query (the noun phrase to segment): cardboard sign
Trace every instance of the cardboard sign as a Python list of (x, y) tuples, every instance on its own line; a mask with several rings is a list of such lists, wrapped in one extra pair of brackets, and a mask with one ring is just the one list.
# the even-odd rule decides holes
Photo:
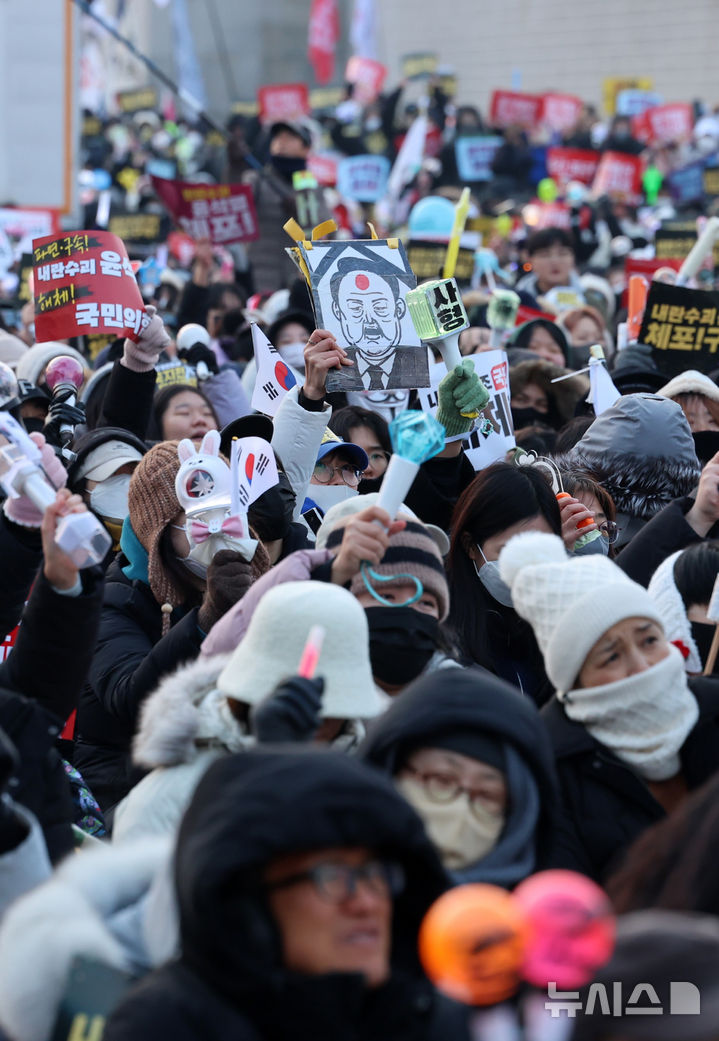
[(251, 331), (257, 374), (251, 402), (253, 409), (271, 417), (275, 416), (284, 397), (297, 381), (291, 369), (282, 359), (279, 353), (256, 323), (252, 323)]
[(592, 196), (596, 198), (606, 195), (621, 201), (636, 202), (641, 198), (641, 186), (642, 162), (639, 157), (615, 152), (605, 152), (601, 157), (592, 186)]
[(124, 241), (145, 244), (154, 244), (160, 240), (162, 218), (159, 214), (149, 213), (135, 213), (133, 214), (119, 214), (111, 217), (108, 226), (108, 231), (116, 235)]
[(127, 114), (133, 113), (144, 110), (154, 110), (159, 107), (159, 103), (157, 91), (154, 88), (148, 87), (135, 90), (124, 91), (117, 94), (117, 100), (118, 106), (121, 112)]
[(383, 197), (386, 191), (390, 170), (390, 160), (384, 156), (378, 155), (361, 155), (344, 158), (337, 166), (337, 190), (344, 198), (365, 203), (373, 203)]
[(375, 101), (381, 92), (387, 75), (387, 68), (381, 63), (368, 58), (353, 55), (348, 61), (345, 74), (345, 81), (354, 84), (353, 98), (361, 105), (366, 105)]
[(188, 385), (194, 387), (198, 385), (196, 371), (193, 366), (186, 365), (179, 361), (174, 361), (155, 366), (156, 376), (156, 389), (160, 389), (164, 387), (176, 384)]
[(346, 240), (342, 241), (313, 241), (309, 250), (301, 244), (287, 252), (301, 269), (303, 264), (309, 272), (317, 328), (330, 330), (354, 365), (328, 371), (326, 386), (328, 391), (412, 389), (429, 385), (427, 353), (415, 331), (406, 303), (407, 292), (417, 284), (401, 242), (394, 249), (387, 240)]
[(632, 119), (632, 130), (636, 137), (651, 144), (656, 145), (668, 142), (689, 140), (692, 135), (694, 121), (692, 107), (689, 103), (676, 103), (651, 108)]
[(617, 98), (620, 93), (627, 90), (652, 91), (654, 84), (650, 77), (608, 77), (603, 80), (603, 101), (605, 113), (612, 116), (617, 110), (616, 105)]
[(124, 244), (118, 237), (107, 232), (91, 231), (78, 231), (56, 237), (48, 236), (33, 241), (35, 324), (37, 342), (43, 342), (96, 332), (107, 332), (118, 338), (127, 337), (136, 341), (150, 320), (144, 309), (144, 304)]
[(226, 245), (239, 242), (250, 242), (259, 238), (259, 230), (251, 187), (247, 185), (207, 185), (165, 180), (152, 175), (152, 184), (158, 196), (187, 235), (196, 240), (207, 238), (215, 245)]
[(650, 287), (639, 337), (639, 341), (651, 347), (653, 357), (659, 370), (670, 378), (688, 369), (695, 369), (706, 373), (716, 368), (719, 363), (719, 292), (691, 289), (653, 281)]
[(415, 53), (404, 55), (401, 59), (401, 78), (408, 80), (422, 79), (431, 77), (436, 73), (438, 66), (438, 55), (435, 53), (428, 52), (424, 53)]
[[(486, 433), (475, 430), (465, 442), (465, 454), (476, 471), (482, 470), (494, 462), (504, 459), (507, 452), (516, 446), (510, 404), (509, 370), (506, 353), (502, 350), (491, 350), (470, 356), (478, 376), (489, 393), (489, 401), (480, 418), (488, 419), (492, 425), (492, 430)], [(436, 415), (438, 400), (437, 389), (447, 370), (442, 361), (430, 368), (431, 385), (429, 389), (418, 390), (418, 395), (422, 410)]]
[(313, 175), (320, 186), (333, 187), (337, 181), (339, 160), (343, 157), (338, 153), (310, 153), (307, 159), (307, 170)]
[(662, 96), (653, 91), (632, 89), (626, 89), (619, 92), (616, 98), (616, 114), (631, 117), (640, 115), (648, 109), (662, 105), (664, 100)]
[(232, 441), (230, 466), (233, 480), (236, 484), (238, 504), (241, 510), (246, 512), (250, 505), (265, 492), (278, 484), (279, 480), (274, 452), (269, 442), (259, 437), (246, 437)]
[(582, 149), (557, 147), (550, 147), (547, 152), (547, 168), (549, 176), (553, 178), (561, 188), (571, 181), (578, 181), (586, 185), (591, 185), (596, 173), (600, 158), (600, 152)]
[(576, 125), (584, 106), (581, 99), (572, 95), (548, 93), (542, 96), (541, 122), (554, 131), (561, 132), (571, 129)]
[(503, 143), (503, 138), (499, 136), (469, 135), (455, 138), (455, 156), (458, 173), (461, 182), (484, 182), (492, 180), (493, 176), (491, 164), (497, 150)]
[(277, 121), (298, 119), (310, 113), (309, 94), (307, 85), (303, 83), (292, 83), (290, 84), (278, 84), (261, 87), (257, 92), (260, 119), (263, 124), (270, 124)]
[(500, 90), (494, 90), (491, 97), (489, 122), (492, 126), (504, 128), (512, 124), (517, 124), (528, 128), (536, 126), (539, 122), (543, 104), (543, 98), (534, 95)]
[[(441, 277), (447, 252), (447, 244), (420, 240), (410, 240), (407, 245), (407, 256), (412, 270), (419, 281)], [(474, 250), (460, 246), (454, 276), (458, 283), (468, 285), (471, 281), (474, 270)]]

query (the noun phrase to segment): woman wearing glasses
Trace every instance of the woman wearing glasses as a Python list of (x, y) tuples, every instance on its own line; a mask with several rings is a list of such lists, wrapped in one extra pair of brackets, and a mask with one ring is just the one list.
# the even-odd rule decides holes
[(286, 1041), (391, 1040), (396, 1041), (467, 1041), (466, 1011), (438, 996), (423, 974), (416, 955), (418, 930), (424, 913), (446, 887), (446, 876), (417, 816), (386, 779), (352, 757), (320, 753), (248, 751), (213, 764), (200, 783), (179, 831), (174, 865), (182, 948), (178, 958), (134, 987), (107, 1024), (105, 1041), (142, 1041), (167, 1036), (179, 1041)]

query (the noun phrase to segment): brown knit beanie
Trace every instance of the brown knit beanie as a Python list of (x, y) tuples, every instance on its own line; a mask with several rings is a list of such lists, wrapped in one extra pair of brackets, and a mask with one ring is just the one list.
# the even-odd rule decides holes
[[(388, 548), (381, 562), (372, 569), (382, 576), (412, 575), (421, 581), (425, 591), (434, 595), (438, 602), (440, 622), (447, 618), (449, 607), (449, 590), (442, 559), (435, 541), (424, 525), (415, 521), (407, 521), (405, 529), (390, 537)], [(327, 550), (340, 546), (344, 532), (344, 525), (331, 530), (326, 542)], [(352, 579), (350, 590), (356, 597), (366, 590), (361, 572)]]
[(132, 475), (129, 490), (129, 512), (130, 522), (138, 539), (148, 554), (148, 577), (151, 590), (159, 605), (169, 604), (173, 607), (180, 605), (186, 597), (183, 591), (163, 564), (160, 552), (160, 541), (163, 533), (175, 516), (182, 510), (175, 493), (175, 478), (180, 466), (178, 454), (178, 441), (166, 441), (153, 446), (141, 460)]

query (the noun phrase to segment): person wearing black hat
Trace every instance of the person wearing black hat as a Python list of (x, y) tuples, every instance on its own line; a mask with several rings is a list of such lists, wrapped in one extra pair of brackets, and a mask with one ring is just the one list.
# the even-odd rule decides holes
[(173, 866), (182, 944), (179, 959), (154, 972), (129, 991), (106, 1025), (105, 1041), (136, 1041), (170, 1035), (177, 1041), (236, 1039), (260, 1041), (368, 1041), (382, 1037), (400, 1041), (467, 1041), (466, 1011), (438, 995), (418, 965), (417, 938), (422, 917), (447, 885), (446, 876), (417, 815), (385, 779), (351, 756), (310, 750), (249, 750), (214, 762), (200, 782), (180, 827)]

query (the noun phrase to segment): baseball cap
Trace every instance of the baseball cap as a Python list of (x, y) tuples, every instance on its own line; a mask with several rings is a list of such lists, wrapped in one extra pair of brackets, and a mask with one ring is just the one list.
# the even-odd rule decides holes
[(326, 427), (316, 461), (319, 462), (330, 453), (341, 449), (344, 455), (355, 464), (358, 470), (363, 471), (369, 467), (369, 459), (364, 450), (358, 445), (344, 441)]
[(269, 137), (270, 142), (278, 134), (284, 130), (298, 137), (309, 148), (312, 143), (311, 135), (309, 129), (300, 122), (292, 120), (280, 120), (273, 123), (270, 128)]
[(240, 417), (225, 425), (221, 431), (220, 449), (222, 454), (229, 458), (231, 453), (232, 440), (236, 438), (259, 437), (270, 443), (273, 435), (273, 423), (270, 418), (260, 414), (253, 414)]
[(99, 482), (105, 480), (117, 471), (120, 467), (129, 463), (139, 462), (142, 458), (142, 454), (135, 448), (125, 442), (118, 440), (108, 440), (89, 452), (79, 468), (76, 478), (84, 478)]

